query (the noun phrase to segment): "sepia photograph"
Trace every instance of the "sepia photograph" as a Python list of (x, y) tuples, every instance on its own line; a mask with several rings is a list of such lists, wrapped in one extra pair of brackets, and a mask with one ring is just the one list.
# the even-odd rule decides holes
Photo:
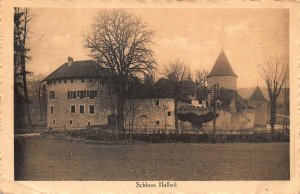
[(290, 132), (297, 129), (290, 128), (289, 9), (273, 8), (254, 9), (240, 8), (100, 8), (13, 7), (13, 48), (14, 110), (14, 177), (15, 181), (137, 181), (134, 187), (178, 187), (177, 181), (241, 181), (290, 180)]

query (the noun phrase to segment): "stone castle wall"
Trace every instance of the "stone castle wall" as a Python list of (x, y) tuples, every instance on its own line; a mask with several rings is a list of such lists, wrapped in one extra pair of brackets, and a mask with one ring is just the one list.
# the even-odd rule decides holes
[(257, 126), (266, 126), (267, 124), (267, 102), (261, 101), (249, 101), (249, 105), (255, 109), (255, 118), (254, 125)]
[[(71, 83), (71, 79), (66, 79), (67, 83), (64, 82), (64, 78), (60, 81), (57, 79), (55, 85), (53, 80), (51, 84), (47, 84), (47, 127), (55, 129), (76, 129), (85, 128), (88, 124), (93, 125), (107, 125), (109, 112), (107, 108), (100, 105), (97, 98), (93, 99), (85, 98), (81, 99), (77, 97), (74, 99), (68, 99), (68, 91), (89, 90), (97, 90), (86, 78), (84, 83), (81, 83), (81, 79), (73, 79), (73, 83)], [(89, 114), (89, 106), (94, 104), (94, 114)], [(50, 91), (55, 91), (55, 99), (50, 99)], [(79, 106), (84, 104), (84, 113), (79, 113)], [(71, 107), (73, 104), (75, 107), (75, 113), (71, 113)], [(51, 113), (51, 106), (53, 106), (53, 113)], [(103, 94), (98, 93), (98, 97)]]
[[(125, 123), (127, 129), (134, 118), (134, 123), (133, 128), (139, 130), (145, 131), (147, 130), (150, 132), (167, 129), (166, 133), (167, 132), (175, 131), (174, 100), (171, 98), (150, 98), (148, 99), (139, 99), (131, 100), (126, 103), (125, 110)], [(132, 106), (134, 111), (127, 111), (130, 110), (127, 106)], [(133, 102), (135, 104), (129, 104)], [(131, 115), (134, 114), (134, 116)]]
[[(234, 111), (218, 110), (216, 111), (219, 115), (216, 119), (216, 128), (218, 132), (223, 131), (233, 131), (237, 130), (250, 129), (254, 127), (254, 110), (247, 109), (239, 112)], [(203, 129), (199, 130), (202, 131), (207, 131), (212, 132), (213, 130), (213, 121), (209, 121), (211, 122), (205, 123), (203, 125)], [(181, 126), (183, 130), (194, 130), (196, 129), (192, 129), (192, 127), (191, 123), (187, 122), (181, 122)], [(207, 110), (201, 110), (196, 111), (190, 111), (192, 112), (199, 115), (200, 114), (205, 114), (209, 111)]]

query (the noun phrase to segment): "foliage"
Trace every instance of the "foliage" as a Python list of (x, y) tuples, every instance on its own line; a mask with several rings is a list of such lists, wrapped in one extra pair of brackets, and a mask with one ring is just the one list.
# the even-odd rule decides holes
[(116, 9), (112, 11), (103, 11), (99, 12), (92, 25), (90, 31), (85, 34), (84, 39), (84, 45), (90, 52), (90, 56), (94, 58), (101, 67), (105, 68), (108, 73), (108, 78), (106, 83), (110, 83), (117, 98), (116, 108), (117, 110), (117, 126), (118, 130), (124, 130), (124, 107), (126, 99), (126, 94), (131, 78), (135, 77), (140, 78), (147, 74), (151, 73), (155, 67), (156, 63), (153, 56), (153, 52), (150, 48), (152, 41), (153, 31), (149, 30), (147, 24), (141, 21), (141, 19), (123, 10)]
[(270, 59), (266, 64), (266, 65), (261, 67), (261, 76), (262, 78), (265, 82), (267, 86), (270, 100), (270, 120), (271, 130), (273, 134), (274, 132), (274, 128), (276, 121), (276, 111), (277, 99), (281, 91), (284, 84), (288, 79), (289, 71), (288, 64), (281, 61), (277, 58), (275, 59)]
[(14, 8), (14, 90), (15, 98), (14, 96), (15, 116), (15, 128), (20, 128), (24, 127), (25, 123), (24, 119), (25, 109), (26, 113), (28, 122), (28, 127), (31, 128), (31, 117), (29, 109), (29, 104), (27, 84), (27, 76), (32, 74), (26, 70), (26, 62), (30, 59), (29, 52), (30, 50), (27, 44), (29, 29), (29, 23), (32, 19), (29, 13), (29, 8)]

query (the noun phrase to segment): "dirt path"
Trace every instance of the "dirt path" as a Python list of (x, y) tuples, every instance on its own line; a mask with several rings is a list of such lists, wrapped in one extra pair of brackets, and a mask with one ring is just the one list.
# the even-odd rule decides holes
[(241, 144), (159, 144), (129, 145), (95, 145), (56, 139), (42, 136), (34, 136), (32, 137), (19, 137), (15, 139), (15, 171), (17, 180), (129, 180), (284, 180), (289, 179), (289, 143)]

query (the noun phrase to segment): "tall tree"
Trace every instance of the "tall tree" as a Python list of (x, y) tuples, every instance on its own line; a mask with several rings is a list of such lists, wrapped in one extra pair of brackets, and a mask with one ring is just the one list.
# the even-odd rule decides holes
[(274, 135), (274, 128), (276, 121), (276, 117), (277, 99), (281, 91), (284, 84), (288, 78), (289, 72), (288, 64), (282, 63), (278, 58), (276, 59), (270, 59), (266, 64), (266, 65), (261, 67), (261, 76), (262, 78), (265, 82), (267, 86), (269, 96), (270, 100), (270, 119), (271, 131), (273, 137)]
[(207, 80), (208, 74), (208, 70), (203, 68), (199, 68), (201, 69), (196, 70), (196, 76), (195, 74), (196, 79), (196, 83), (199, 87), (204, 88), (202, 87), (207, 87)]
[(284, 100), (284, 124), (283, 128), (286, 130), (288, 129), (289, 123), (289, 117), (288, 119), (289, 115), (290, 105), (289, 106), (290, 102), (290, 93), (289, 82), (288, 84), (289, 80), (288, 77), (284, 84), (283, 94)]
[(188, 80), (189, 76), (190, 69), (189, 68), (186, 64), (178, 59), (175, 60), (167, 65), (168, 66), (164, 66), (164, 70), (163, 74), (170, 82), (173, 88), (174, 94), (174, 103), (175, 123), (175, 128), (177, 133), (180, 133), (179, 125), (178, 112), (178, 101), (179, 101), (183, 91), (183, 83)]
[[(30, 50), (27, 43), (29, 31), (29, 23), (32, 18), (29, 13), (29, 8), (14, 8), (14, 73), (15, 91), (17, 96), (15, 100), (19, 100), (21, 99), (25, 106), (28, 123), (28, 127), (31, 128), (32, 121), (29, 108), (28, 85), (27, 87), (27, 77), (29, 73), (26, 69), (26, 64), (28, 60), (30, 60), (29, 52)], [(22, 104), (20, 103), (16, 103), (15, 105)]]
[(122, 130), (126, 131), (124, 127), (124, 106), (126, 98), (126, 94), (131, 77), (142, 77), (146, 74), (151, 73), (155, 67), (156, 63), (153, 56), (153, 52), (150, 47), (152, 41), (153, 33), (143, 21), (135, 15), (128, 13), (123, 10), (116, 9), (111, 11), (103, 11), (99, 12), (92, 25), (90, 31), (85, 34), (84, 39), (84, 45), (90, 52), (90, 56), (94, 58), (99, 64), (101, 66), (107, 70), (109, 78), (106, 82), (112, 84), (115, 94), (117, 97), (117, 121), (118, 131)]
[(38, 99), (39, 109), (40, 117), (40, 121), (43, 121), (43, 107), (44, 99), (46, 94), (44, 89), (43, 88), (42, 79), (43, 81), (42, 75), (39, 75), (35, 77), (31, 82), (31, 87), (32, 91), (37, 99)]

